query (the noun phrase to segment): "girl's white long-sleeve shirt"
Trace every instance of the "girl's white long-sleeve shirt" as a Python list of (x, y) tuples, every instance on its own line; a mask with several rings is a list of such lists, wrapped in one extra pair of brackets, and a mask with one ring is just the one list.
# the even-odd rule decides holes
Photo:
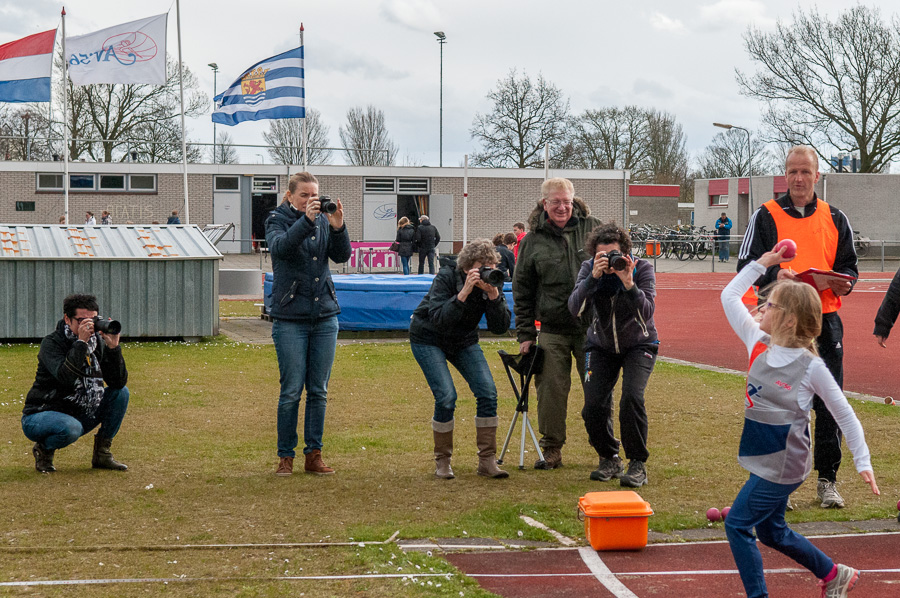
[[(834, 378), (821, 358), (815, 357), (806, 372), (798, 390), (797, 399), (800, 408), (807, 411), (812, 409), (814, 395), (821, 397), (843, 433), (854, 459), (857, 472), (872, 471), (869, 449), (866, 443), (862, 426)], [(768, 363), (773, 367), (785, 366), (801, 356), (806, 349), (800, 348), (789, 348), (773, 344), (769, 335), (761, 330), (759, 324), (750, 314), (741, 299), (746, 290), (767, 270), (755, 260), (742, 269), (722, 291), (721, 300), (728, 321), (747, 349), (749, 359), (756, 344), (760, 341), (768, 347)]]

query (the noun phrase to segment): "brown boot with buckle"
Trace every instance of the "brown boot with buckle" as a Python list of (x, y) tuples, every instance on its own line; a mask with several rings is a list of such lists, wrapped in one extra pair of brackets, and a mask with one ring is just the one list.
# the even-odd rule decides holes
[(317, 475), (329, 475), (334, 474), (334, 469), (327, 466), (324, 463), (321, 456), (321, 450), (315, 449), (305, 455), (305, 472)]
[(288, 476), (292, 475), (294, 457), (281, 457), (275, 473), (275, 475), (280, 476)]

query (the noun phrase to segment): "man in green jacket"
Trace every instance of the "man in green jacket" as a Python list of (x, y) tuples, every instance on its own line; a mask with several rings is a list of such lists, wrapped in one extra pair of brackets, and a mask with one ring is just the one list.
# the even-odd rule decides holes
[(535, 463), (535, 469), (553, 469), (562, 466), (561, 449), (566, 439), (567, 400), (571, 384), (571, 368), (574, 355), (579, 372), (584, 368), (584, 350), (586, 323), (572, 316), (567, 307), (568, 298), (573, 290), (581, 263), (589, 258), (584, 249), (586, 239), (590, 231), (602, 222), (591, 215), (589, 208), (580, 198), (574, 197), (574, 185), (566, 178), (551, 178), (541, 185), (542, 198), (529, 217), (530, 233), (522, 238), (513, 280), (514, 309), (520, 352), (527, 354), (538, 338), (535, 320), (541, 322), (540, 345), (544, 351), (543, 371), (536, 378), (540, 443), (544, 458)]

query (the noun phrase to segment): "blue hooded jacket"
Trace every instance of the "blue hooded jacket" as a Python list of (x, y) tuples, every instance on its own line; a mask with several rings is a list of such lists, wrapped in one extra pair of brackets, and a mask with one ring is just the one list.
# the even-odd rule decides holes
[(270, 315), (277, 319), (311, 322), (337, 315), (340, 311), (329, 267), (329, 259), (337, 263), (349, 261), (351, 253), (350, 239), (345, 225), (339, 230), (333, 230), (326, 216), (319, 214), (314, 224), (302, 213), (285, 201), (271, 213), (266, 222), (266, 240), (273, 262), (273, 303)]

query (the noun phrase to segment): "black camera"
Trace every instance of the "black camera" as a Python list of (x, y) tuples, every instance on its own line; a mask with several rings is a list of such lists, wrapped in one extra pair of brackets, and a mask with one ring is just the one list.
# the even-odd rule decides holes
[(479, 268), (479, 274), (482, 281), (495, 287), (502, 288), (505, 281), (505, 274), (499, 269), (487, 266), (483, 266)]
[(338, 205), (327, 195), (322, 195), (319, 197), (320, 207), (320, 212), (328, 214), (333, 214), (336, 212)]
[(96, 315), (93, 319), (94, 327), (94, 331), (113, 335), (117, 335), (121, 333), (122, 327), (120, 322), (115, 320), (102, 319), (102, 318)]
[(614, 250), (607, 253), (606, 256), (610, 267), (615, 270), (620, 271), (624, 271), (628, 266), (628, 262), (625, 256), (619, 251)]

